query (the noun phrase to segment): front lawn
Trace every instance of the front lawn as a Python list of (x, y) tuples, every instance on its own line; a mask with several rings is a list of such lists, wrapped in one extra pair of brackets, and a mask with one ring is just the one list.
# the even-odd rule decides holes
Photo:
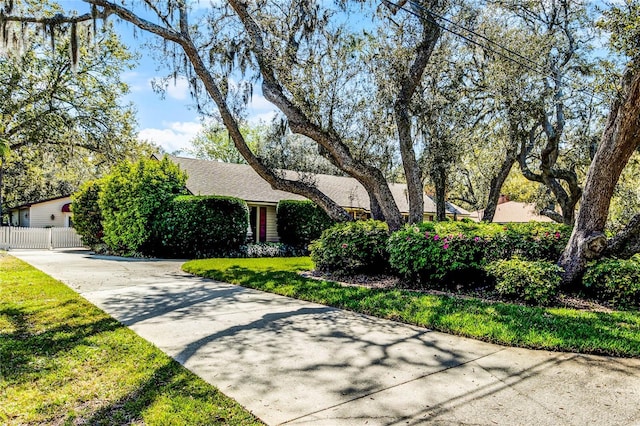
[(0, 253), (0, 424), (75, 424), (108, 425), (135, 424), (158, 425), (246, 425), (262, 423), (236, 403), (168, 357), (155, 347), (59, 282), (16, 258)]
[(193, 260), (182, 265), (185, 271), (197, 275), (278, 294), (425, 327), (436, 330), (504, 345), (540, 349), (632, 357), (640, 357), (640, 311), (627, 311), (596, 312), (562, 308), (543, 308), (427, 294), (419, 292), (395, 289), (384, 290), (342, 285), (333, 282), (302, 277), (298, 272), (313, 269), (313, 262), (308, 258), (220, 259)]

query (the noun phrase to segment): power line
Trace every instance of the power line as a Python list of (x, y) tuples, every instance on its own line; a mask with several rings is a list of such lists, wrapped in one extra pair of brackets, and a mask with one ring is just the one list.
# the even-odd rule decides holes
[[(437, 26), (443, 30), (461, 38), (466, 41), (498, 55), (526, 69), (542, 76), (558, 80), (555, 76), (551, 75), (549, 69), (524, 56), (519, 53), (496, 42), (485, 36), (463, 26), (443, 16), (436, 13), (424, 6), (412, 0), (409, 1), (412, 7), (427, 13), (418, 13), (413, 10), (409, 9), (402, 4), (397, 4), (387, 0), (382, 0), (383, 2), (397, 10), (401, 10), (414, 16), (421, 20), (425, 20)], [(605, 100), (592, 91), (582, 87), (575, 90), (585, 93), (598, 100), (603, 101)], [(564, 76), (563, 78), (568, 81), (578, 84), (580, 83), (570, 77)], [(471, 35), (466, 35), (459, 31), (450, 28), (451, 25)], [(449, 27), (437, 21), (436, 19), (449, 23)], [(472, 37), (476, 37), (486, 42), (486, 44), (476, 40)], [(491, 47), (496, 46), (501, 52)]]

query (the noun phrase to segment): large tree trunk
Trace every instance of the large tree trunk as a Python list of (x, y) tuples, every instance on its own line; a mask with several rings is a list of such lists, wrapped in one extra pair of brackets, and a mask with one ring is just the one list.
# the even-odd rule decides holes
[(494, 217), (501, 193), (502, 187), (512, 168), (516, 160), (516, 149), (509, 149), (506, 154), (499, 171), (491, 180), (490, 185), (490, 189), (487, 204), (483, 212), (482, 221), (487, 222), (492, 222)]
[(212, 98), (219, 110), (223, 123), (227, 129), (237, 149), (250, 166), (266, 181), (274, 188), (303, 196), (313, 201), (326, 211), (331, 218), (337, 221), (348, 221), (353, 219), (346, 211), (325, 194), (316, 188), (301, 181), (295, 181), (281, 178), (257, 158), (248, 146), (240, 131), (238, 123), (229, 108), (225, 98), (210, 72), (208, 71), (204, 62), (189, 35), (189, 26), (187, 18), (186, 6), (179, 6), (178, 11), (180, 18), (180, 32), (154, 24), (141, 18), (125, 8), (111, 2), (103, 0), (86, 0), (90, 3), (104, 7), (118, 16), (144, 30), (160, 36), (166, 40), (174, 42), (180, 46), (189, 60), (195, 72), (202, 82), (207, 92)]
[(627, 259), (640, 252), (640, 213), (638, 213), (628, 223), (616, 236), (609, 241), (606, 249), (604, 255)]
[(640, 72), (628, 67), (623, 78), (621, 93), (612, 106), (600, 144), (589, 169), (581, 201), (581, 205), (571, 237), (559, 261), (559, 265), (564, 269), (563, 282), (567, 285), (575, 284), (583, 275), (588, 260), (601, 257), (607, 245), (604, 233), (611, 198), (621, 173), (635, 149), (640, 146)]
[(446, 168), (438, 166), (432, 175), (433, 182), (435, 187), (435, 193), (436, 215), (436, 221), (444, 221), (447, 219), (446, 216)]
[(292, 131), (306, 136), (313, 140), (327, 150), (341, 169), (357, 180), (364, 186), (368, 193), (373, 195), (391, 231), (399, 230), (403, 224), (402, 216), (394, 199), (388, 184), (380, 169), (376, 168), (354, 158), (345, 142), (333, 131), (324, 129), (311, 121), (298, 106), (287, 97), (270, 64), (264, 46), (261, 29), (247, 10), (248, 6), (246, 2), (230, 0), (229, 4), (233, 8), (253, 42), (252, 50), (256, 57), (263, 80), (262, 88), (265, 98), (283, 112), (289, 121), (289, 125)]
[[(401, 76), (401, 86), (394, 106), (394, 110), (402, 161), (406, 179), (409, 204), (409, 223), (419, 223), (423, 222), (424, 206), (424, 191), (421, 167), (418, 163), (413, 146), (411, 118), (409, 110), (411, 101), (441, 33), (440, 28), (430, 22), (434, 20), (432, 16), (422, 16), (422, 40), (416, 48), (416, 57), (408, 71), (407, 75)], [(430, 11), (439, 1), (433, 1), (427, 6)], [(421, 14), (430, 14), (421, 8)]]

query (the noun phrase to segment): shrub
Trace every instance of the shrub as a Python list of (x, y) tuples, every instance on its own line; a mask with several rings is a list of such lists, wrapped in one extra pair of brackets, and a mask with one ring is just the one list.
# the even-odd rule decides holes
[[(441, 283), (446, 278), (450, 279), (450, 284), (457, 282), (464, 276), (477, 278), (477, 274), (472, 275), (468, 272), (480, 271), (483, 259), (485, 240), (477, 236), (469, 237), (461, 233), (451, 234), (440, 234), (437, 230), (438, 226), (429, 222), (416, 225), (408, 225), (393, 234), (389, 239), (387, 248), (390, 255), (390, 266), (403, 277), (410, 279), (409, 285), (413, 284), (418, 287), (425, 286), (429, 287)], [(443, 230), (452, 228), (439, 228)]]
[(590, 263), (583, 278), (583, 283), (585, 287), (601, 300), (609, 302), (616, 306), (625, 307), (640, 305), (640, 260), (637, 255), (627, 260), (606, 258)]
[(387, 242), (389, 237), (387, 225), (381, 221), (370, 220), (339, 223), (324, 231), (319, 239), (310, 245), (311, 256), (318, 270), (336, 273), (349, 274), (363, 273), (372, 274), (383, 272), (388, 269), (388, 254), (386, 250)]
[(194, 257), (199, 258), (211, 256), (222, 256), (238, 250), (245, 243), (248, 225), (248, 207), (244, 201), (233, 197), (207, 196), (178, 196), (169, 202), (165, 212), (160, 216), (156, 227), (162, 243), (162, 248), (156, 251), (160, 254), (176, 257)]
[(496, 281), (495, 289), (500, 295), (511, 298), (519, 299), (531, 304), (546, 305), (556, 297), (561, 280), (562, 269), (553, 262), (545, 261), (530, 261), (517, 258), (507, 260), (500, 260), (492, 262), (486, 265), (485, 269), (489, 275), (494, 277)]
[(102, 213), (98, 203), (101, 186), (101, 181), (95, 180), (84, 183), (72, 196), (71, 210), (73, 213), (73, 218), (74, 228), (81, 237), (83, 244), (93, 247), (103, 242), (103, 238)]
[(324, 230), (330, 227), (335, 223), (326, 213), (326, 212), (314, 203), (310, 201), (283, 200), (278, 203), (276, 212), (277, 216), (277, 227), (281, 243), (306, 249), (311, 242), (319, 238)]
[(505, 232), (503, 238), (498, 238), (495, 245), (491, 249), (492, 252), (497, 254), (502, 253), (503, 259), (508, 259), (516, 256), (528, 260), (546, 260), (555, 262), (560, 256), (567, 244), (571, 233), (571, 227), (564, 225), (555, 223), (533, 222), (526, 223), (513, 223), (505, 225)]
[(553, 223), (537, 222), (501, 224), (491, 223), (472, 223), (460, 221), (456, 222), (439, 222), (434, 224), (436, 232), (440, 235), (462, 235), (468, 238), (474, 238), (478, 237), (486, 242), (484, 258), (488, 261), (518, 257), (529, 260), (543, 260), (556, 261), (560, 256), (569, 239), (571, 232), (571, 228), (565, 225)]
[(112, 252), (126, 255), (137, 254), (153, 254), (160, 246), (159, 236), (155, 229), (155, 218), (159, 217), (172, 198), (185, 192), (186, 175), (165, 156), (161, 161), (146, 159), (133, 163), (125, 162), (117, 166), (114, 172), (105, 177), (99, 201), (99, 205), (103, 215), (104, 241)]

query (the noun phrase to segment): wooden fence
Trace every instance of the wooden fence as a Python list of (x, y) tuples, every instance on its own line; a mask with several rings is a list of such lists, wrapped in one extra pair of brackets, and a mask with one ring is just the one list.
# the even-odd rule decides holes
[(83, 246), (80, 238), (73, 228), (37, 228), (15, 227), (0, 227), (0, 249), (44, 249), (67, 248), (75, 248)]

